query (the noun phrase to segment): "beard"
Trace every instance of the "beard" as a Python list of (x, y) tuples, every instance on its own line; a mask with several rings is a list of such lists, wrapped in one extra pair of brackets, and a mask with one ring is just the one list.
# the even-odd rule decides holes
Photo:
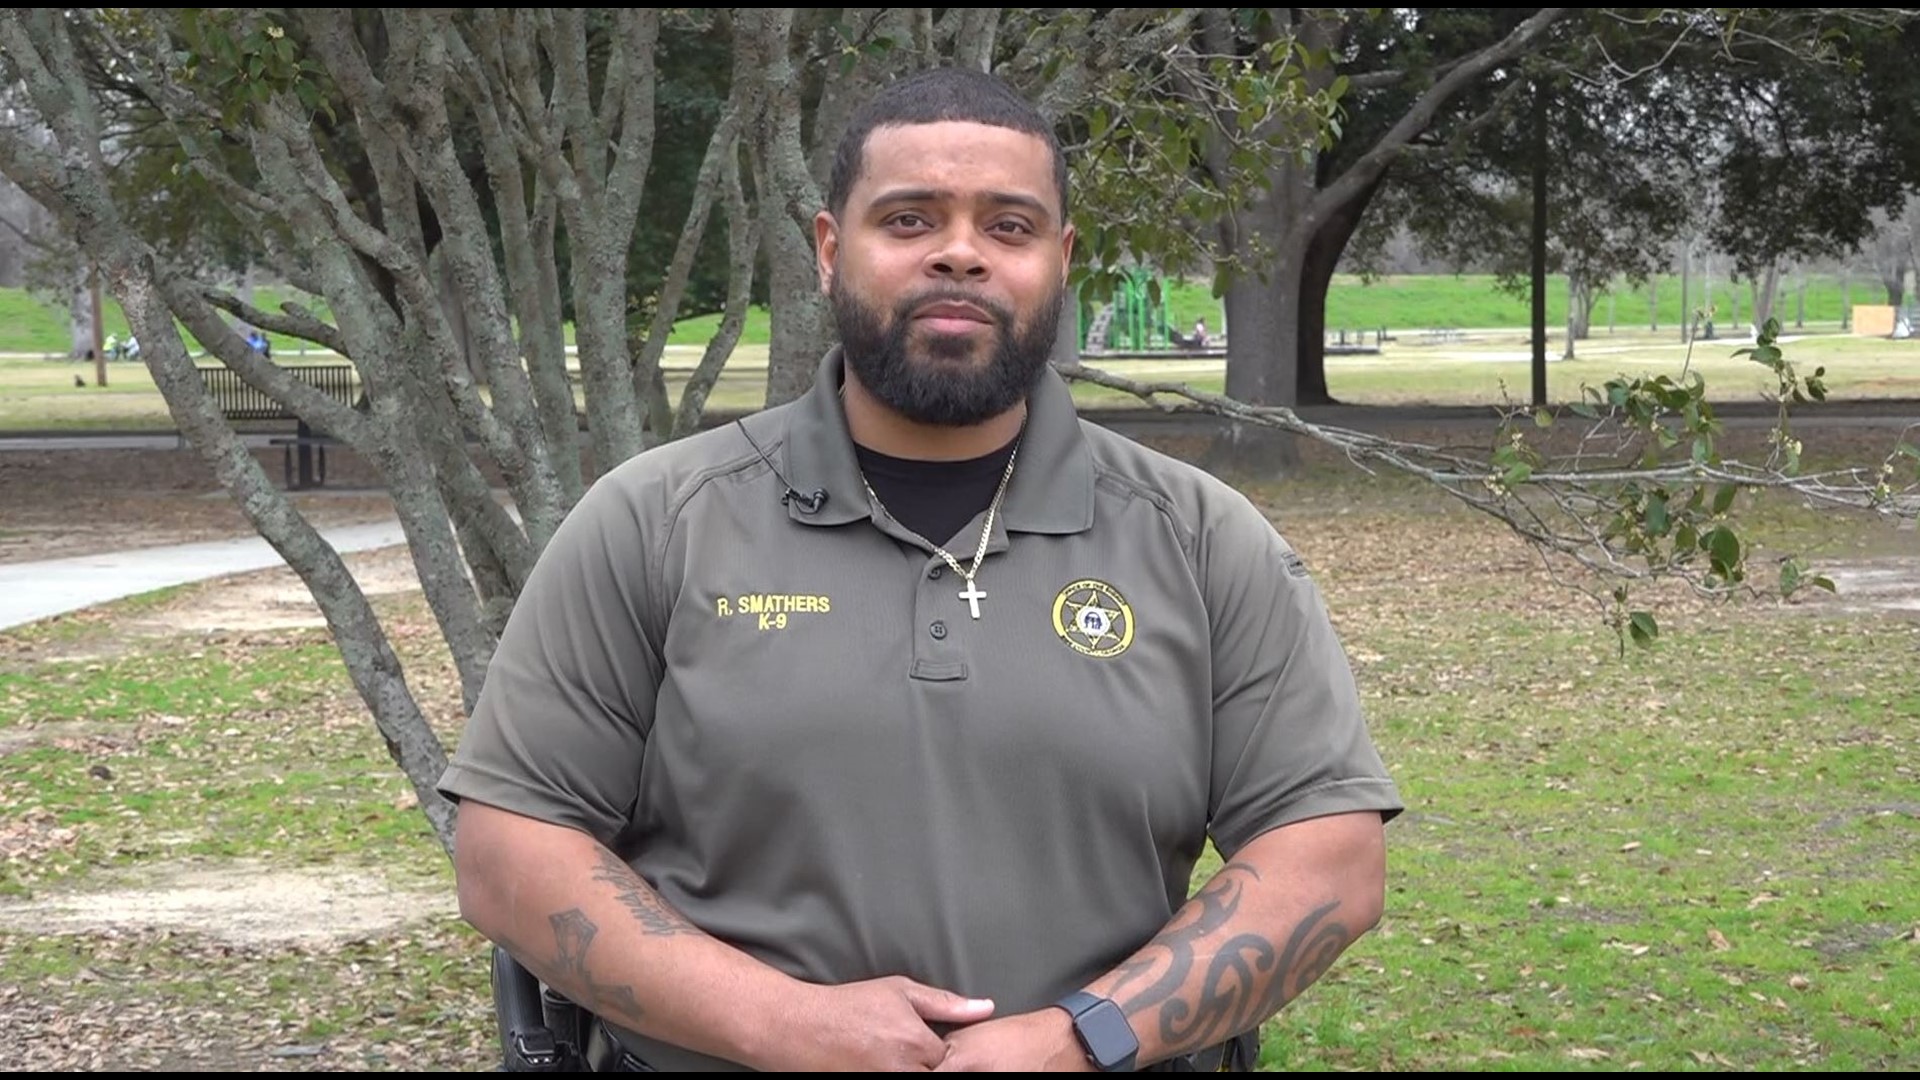
[[(896, 305), (890, 317), (844, 289), (842, 274), (834, 274), (828, 293), (841, 339), (846, 364), (875, 398), (907, 419), (927, 425), (953, 427), (977, 425), (1012, 408), (1030, 393), (1051, 356), (1065, 288), (1056, 285), (1044, 298), (1025, 327), (1018, 327), (1012, 310), (959, 288), (935, 288), (904, 299)], [(972, 335), (925, 334), (916, 342), (909, 340), (915, 327), (912, 313), (930, 303), (963, 302), (985, 310), (993, 322), (991, 339), (983, 344)], [(975, 351), (984, 348), (989, 352), (984, 362), (974, 361)]]

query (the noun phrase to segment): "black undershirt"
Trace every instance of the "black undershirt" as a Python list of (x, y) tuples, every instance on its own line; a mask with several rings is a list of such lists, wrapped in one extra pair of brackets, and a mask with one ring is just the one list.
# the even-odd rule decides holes
[[(988, 507), (998, 489), (1008, 461), (1019, 440), (1017, 436), (1002, 447), (982, 457), (955, 461), (934, 461), (905, 459), (883, 454), (855, 443), (858, 464), (874, 492), (893, 519), (954, 555), (964, 565), (970, 565), (978, 543), (978, 534), (955, 538), (955, 534)], [(950, 542), (964, 542), (965, 551), (956, 551)]]

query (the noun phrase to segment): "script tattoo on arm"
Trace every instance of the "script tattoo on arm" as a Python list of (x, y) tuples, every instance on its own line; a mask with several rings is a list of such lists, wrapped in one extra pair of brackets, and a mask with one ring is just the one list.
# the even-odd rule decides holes
[[(589, 967), (588, 953), (600, 928), (578, 907), (549, 916), (556, 942), (555, 969), (571, 977), (591, 995), (593, 1010), (635, 1024), (644, 1016), (631, 986), (597, 981)], [(625, 862), (603, 847), (599, 852), (593, 880), (613, 887), (615, 897), (640, 925), (643, 934), (650, 936), (671, 936), (703, 933), (659, 897)]]
[[(1214, 1044), (1257, 1026), (1324, 974), (1355, 937), (1346, 926), (1332, 917), (1339, 904), (1334, 900), (1310, 912), (1296, 925), (1282, 948), (1260, 932), (1234, 928), (1249, 886), (1260, 881), (1259, 872), (1245, 865), (1228, 865), (1192, 899), (1179, 917), (1133, 958), (1116, 970), (1120, 980), (1111, 995), (1130, 1018), (1158, 1011), (1159, 1036), (1168, 1054), (1184, 1053)], [(1129, 995), (1127, 989), (1149, 979)]]
[(698, 934), (702, 932), (668, 904), (636, 874), (628, 864), (606, 849), (601, 848), (593, 880), (613, 886), (616, 897), (641, 926), (643, 933), (652, 936), (672, 936), (686, 934)]

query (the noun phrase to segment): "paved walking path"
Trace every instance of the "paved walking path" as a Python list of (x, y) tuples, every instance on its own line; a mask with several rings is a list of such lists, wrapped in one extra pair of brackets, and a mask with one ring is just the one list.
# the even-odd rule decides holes
[[(116, 599), (166, 587), (237, 573), (286, 565), (280, 555), (264, 539), (257, 537), (147, 548), (43, 561), (0, 564), (0, 631)], [(397, 521), (322, 530), (322, 535), (342, 554), (404, 544), (404, 535)]]

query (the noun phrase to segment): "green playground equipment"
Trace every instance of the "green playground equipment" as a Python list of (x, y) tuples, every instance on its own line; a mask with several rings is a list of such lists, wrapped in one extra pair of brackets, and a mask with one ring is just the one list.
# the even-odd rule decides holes
[[(1148, 268), (1135, 267), (1122, 272), (1106, 309), (1095, 314), (1090, 324), (1083, 316), (1079, 328), (1080, 345), (1083, 350), (1088, 348), (1088, 338), (1097, 332), (1102, 336), (1104, 349), (1116, 351), (1134, 351), (1171, 348), (1168, 333), (1169, 323), (1164, 276)], [(1084, 313), (1088, 306), (1083, 294), (1082, 301), (1075, 306)]]
[(1115, 315), (1109, 339), (1112, 348), (1136, 350), (1170, 347), (1166, 332), (1168, 322), (1165, 300), (1166, 295), (1164, 278), (1150, 270), (1136, 267), (1127, 271), (1116, 289), (1114, 297)]

